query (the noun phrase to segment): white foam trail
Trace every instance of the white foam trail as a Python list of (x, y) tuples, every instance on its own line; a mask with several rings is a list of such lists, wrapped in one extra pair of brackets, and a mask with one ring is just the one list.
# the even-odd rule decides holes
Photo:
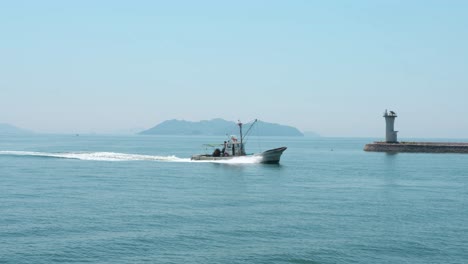
[(187, 162), (191, 160), (187, 158), (179, 158), (175, 156), (155, 156), (149, 155), (131, 154), (108, 152), (76, 152), (54, 153), (41, 152), (19, 151), (0, 151), (0, 155), (32, 156), (43, 157), (51, 157), (58, 158), (73, 159), (93, 161), (158, 161), (181, 162)]
[(159, 156), (121, 153), (109, 152), (67, 152), (59, 153), (61, 152), (53, 153), (43, 152), (21, 151), (0, 151), (0, 155), (29, 156), (74, 159), (90, 161), (152, 161), (175, 162), (209, 163), (232, 164), (251, 164), (260, 163), (262, 157), (254, 156), (249, 156), (237, 157), (227, 160), (192, 160), (189, 158), (180, 158), (173, 155), (167, 156)]
[(235, 157), (231, 159), (227, 160), (205, 160), (191, 161), (194, 162), (211, 163), (230, 164), (253, 164), (260, 163), (260, 162), (262, 158), (258, 156), (244, 156), (240, 157)]

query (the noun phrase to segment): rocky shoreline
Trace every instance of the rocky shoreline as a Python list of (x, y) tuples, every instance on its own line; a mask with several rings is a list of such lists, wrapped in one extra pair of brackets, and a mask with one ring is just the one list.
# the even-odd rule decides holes
[(382, 152), (399, 152), (422, 153), (464, 153), (468, 154), (468, 143), (452, 142), (401, 142), (395, 143), (377, 142), (373, 142), (375, 143), (366, 144), (363, 151)]

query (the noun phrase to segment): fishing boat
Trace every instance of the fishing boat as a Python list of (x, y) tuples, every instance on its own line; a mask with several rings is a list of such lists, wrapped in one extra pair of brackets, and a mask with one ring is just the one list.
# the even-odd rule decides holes
[[(278, 164), (282, 154), (288, 147), (281, 147), (267, 150), (259, 153), (251, 154), (246, 154), (245, 149), (245, 139), (251, 130), (254, 125), (258, 120), (255, 120), (244, 135), (242, 131), (243, 125), (240, 121), (236, 124), (239, 126), (239, 139), (236, 135), (231, 135), (228, 140), (221, 144), (216, 145), (210, 144), (204, 145), (206, 146), (215, 147), (214, 151), (210, 154), (199, 154), (191, 156), (191, 160), (214, 161), (230, 160), (235, 159), (241, 157), (252, 157), (259, 160), (257, 161), (261, 163)], [(216, 147), (222, 147), (222, 149)]]

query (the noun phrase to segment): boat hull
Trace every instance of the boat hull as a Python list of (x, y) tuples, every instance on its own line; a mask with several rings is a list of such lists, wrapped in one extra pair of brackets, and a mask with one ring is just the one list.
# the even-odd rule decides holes
[(235, 159), (241, 157), (255, 157), (259, 158), (260, 162), (261, 163), (274, 164), (278, 164), (280, 160), (282, 153), (288, 148), (284, 147), (280, 147), (282, 148), (277, 148), (265, 151), (261, 153), (256, 154), (247, 156), (232, 156), (216, 157), (207, 154), (195, 155), (191, 157), (191, 160), (208, 161), (217, 161), (230, 160)]
[(288, 148), (286, 147), (281, 147), (279, 148), (271, 149), (258, 154), (253, 155), (256, 156), (260, 156), (261, 158), (261, 163), (274, 164), (278, 164), (280, 161), (281, 156), (283, 152)]

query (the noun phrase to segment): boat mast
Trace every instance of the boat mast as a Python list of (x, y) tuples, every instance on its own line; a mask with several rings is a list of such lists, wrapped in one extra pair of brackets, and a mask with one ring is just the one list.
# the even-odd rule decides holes
[(241, 120), (238, 120), (238, 124), (240, 131), (240, 155), (243, 155), (244, 153), (243, 146), (243, 142), (242, 127), (243, 124), (239, 121)]

